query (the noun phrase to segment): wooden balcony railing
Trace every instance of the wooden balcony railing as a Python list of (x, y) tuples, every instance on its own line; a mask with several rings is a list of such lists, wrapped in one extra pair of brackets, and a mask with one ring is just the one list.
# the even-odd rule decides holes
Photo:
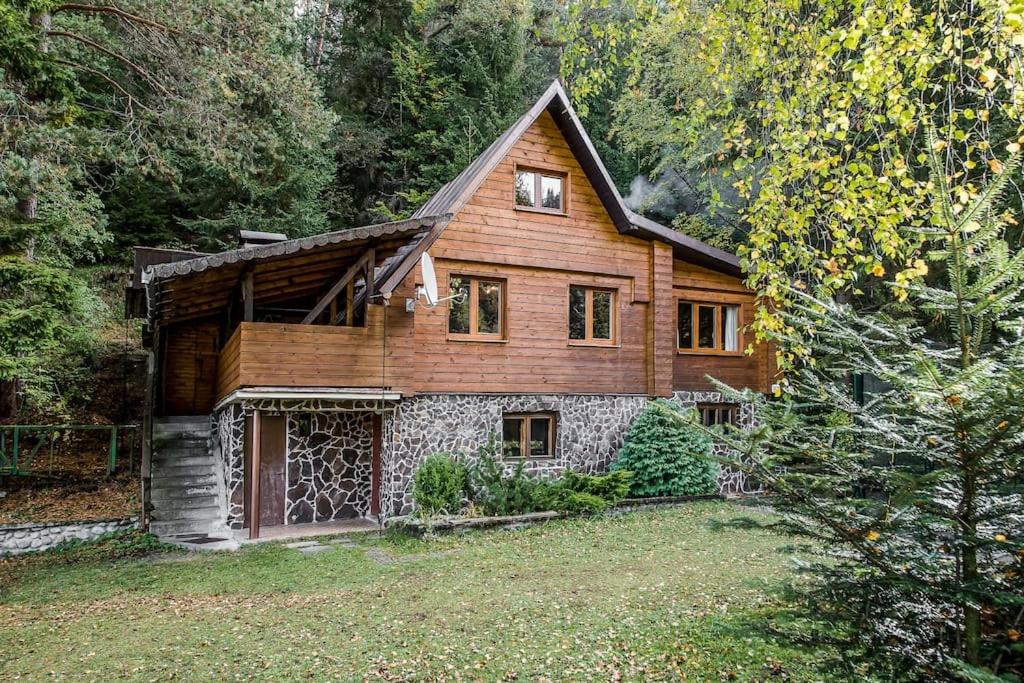
[(386, 346), (377, 315), (370, 315), (367, 327), (358, 327), (242, 322), (221, 350), (218, 363), (217, 394), (219, 399), (242, 387), (379, 388), (401, 391), (405, 388), (411, 364), (408, 354), (412, 351), (400, 328), (391, 330)]

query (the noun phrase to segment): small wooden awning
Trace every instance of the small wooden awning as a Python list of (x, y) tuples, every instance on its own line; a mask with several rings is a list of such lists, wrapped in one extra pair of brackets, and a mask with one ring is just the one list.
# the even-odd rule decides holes
[(367, 226), (263, 245), (148, 266), (141, 273), (147, 296), (147, 316), (151, 324), (166, 324), (213, 315), (230, 305), (232, 297), (244, 277), (252, 276), (252, 299), (258, 306), (321, 294), (326, 284), (335, 280), (371, 249), (374, 256), (374, 290), (387, 296), (398, 286), (450, 219), (449, 213)]

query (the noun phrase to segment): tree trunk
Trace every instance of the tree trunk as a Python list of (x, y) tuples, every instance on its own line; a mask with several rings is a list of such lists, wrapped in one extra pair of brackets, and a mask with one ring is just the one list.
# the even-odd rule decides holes
[(16, 380), (0, 380), (0, 419), (4, 419), (13, 418), (17, 413), (17, 384)]

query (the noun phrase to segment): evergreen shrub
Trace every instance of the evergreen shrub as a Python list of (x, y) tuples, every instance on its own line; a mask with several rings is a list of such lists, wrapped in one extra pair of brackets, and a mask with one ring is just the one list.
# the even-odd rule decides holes
[(435, 454), (428, 457), (416, 471), (413, 484), (413, 499), (419, 516), (433, 516), (441, 514), (457, 514), (462, 507), (463, 496), (467, 483), (467, 469), (462, 463), (455, 461), (449, 454)]
[[(628, 471), (632, 473), (629, 492), (634, 496), (645, 497), (712, 494), (716, 492), (717, 465), (711, 458), (711, 439), (695, 423), (696, 411), (681, 412), (679, 407), (662, 399), (657, 399), (646, 407), (629, 428), (618, 457), (611, 467), (613, 472)], [(680, 414), (686, 415), (687, 420), (678, 420)]]

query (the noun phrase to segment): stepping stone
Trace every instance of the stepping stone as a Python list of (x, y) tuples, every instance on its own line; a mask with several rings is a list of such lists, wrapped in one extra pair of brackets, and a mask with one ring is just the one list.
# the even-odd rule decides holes
[(312, 547), (320, 545), (318, 541), (312, 540), (314, 541), (306, 541), (296, 542), (285, 544), (285, 547), (291, 549), (300, 549)]
[(330, 551), (334, 549), (333, 547), (328, 545), (326, 546), (317, 544), (315, 545), (299, 548), (299, 552), (305, 555), (311, 555), (320, 553)]
[(349, 548), (353, 548), (357, 546), (351, 539), (345, 538), (339, 538), (328, 541), (329, 544)]

